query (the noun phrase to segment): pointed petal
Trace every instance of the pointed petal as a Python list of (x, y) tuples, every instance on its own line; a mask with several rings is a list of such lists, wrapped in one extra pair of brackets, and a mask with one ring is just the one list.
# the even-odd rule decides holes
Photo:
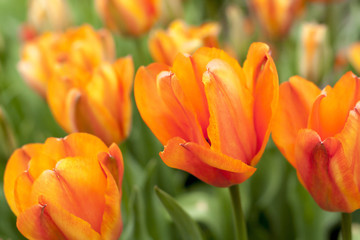
[(256, 169), (247, 165), (243, 162), (220, 153), (216, 153), (208, 148), (195, 143), (188, 143), (180, 138), (172, 138), (165, 147), (164, 151), (160, 153), (162, 160), (170, 167), (171, 167), (183, 170), (192, 174), (203, 181), (214, 186), (221, 187), (226, 187), (243, 182), (247, 179), (254, 173)]
[(249, 165), (255, 153), (256, 147), (256, 135), (253, 123), (253, 98), (250, 92), (242, 86), (236, 74), (229, 64), (219, 59), (214, 59), (207, 66), (208, 70), (204, 73), (203, 78), (207, 98), (209, 106), (210, 116), (208, 131), (208, 135), (211, 142), (211, 148), (216, 151), (237, 159), (240, 159)]
[(7, 163), (6, 168), (4, 174), (4, 193), (7, 201), (11, 209), (15, 215), (19, 215), (19, 210), (16, 206), (14, 192), (15, 185), (18, 177), (24, 172), (28, 169), (28, 165), (31, 158), (35, 153), (43, 148), (42, 144), (28, 144), (21, 148), (14, 151)]
[(354, 165), (349, 164), (346, 158), (341, 142), (335, 138), (328, 138), (322, 142), (320, 136), (312, 130), (307, 129), (303, 129), (299, 131), (295, 150), (296, 162), (298, 175), (301, 179), (305, 187), (310, 193), (320, 207), (328, 211), (352, 212), (360, 207), (360, 193), (356, 184), (354, 174)]
[(149, 127), (154, 134), (159, 140), (162, 144), (166, 144), (167, 141), (174, 136), (182, 136), (183, 132), (181, 128), (176, 123), (177, 117), (174, 117), (165, 104), (162, 98), (159, 94), (157, 83), (157, 75), (162, 72), (169, 70), (167, 66), (160, 64), (155, 63), (150, 65), (147, 67), (140, 67), (137, 73), (135, 78), (134, 93), (137, 106), (142, 117), (145, 122)]
[[(104, 212), (102, 221), (101, 226), (101, 235), (102, 239), (118, 239), (122, 231), (122, 224), (120, 204), (121, 200), (121, 189), (118, 188), (118, 186), (109, 170), (100, 161), (100, 165), (106, 176), (106, 180), (105, 203)], [(122, 173), (121, 178), (122, 180)], [(121, 188), (121, 182), (120, 185)]]
[(300, 129), (306, 128), (309, 114), (313, 103), (321, 91), (315, 84), (300, 77), (296, 76), (291, 78), (288, 82), (285, 82), (280, 85), (279, 98), (279, 103), (276, 114), (275, 114), (272, 126), (272, 137), (275, 143), (287, 160), (295, 167), (295, 157), (294, 153), (297, 134)]
[(334, 88), (326, 87), (323, 92), (323, 95), (318, 98), (315, 102), (309, 118), (308, 127), (314, 130), (319, 133), (320, 137), (323, 139), (334, 136), (342, 130), (348, 117), (349, 111), (355, 107), (356, 103), (360, 98), (360, 80), (350, 72), (348, 72), (337, 82)]

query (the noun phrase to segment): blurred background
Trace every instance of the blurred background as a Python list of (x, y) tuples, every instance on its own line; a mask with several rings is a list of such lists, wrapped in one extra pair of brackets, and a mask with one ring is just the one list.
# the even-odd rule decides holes
[[(345, 73), (350, 70), (357, 74), (357, 62), (351, 58), (351, 46), (360, 40), (360, 0), (317, 2), (303, 1), (289, 10), (285, 8), (273, 15), (279, 16), (279, 20), (271, 21), (264, 17), (254, 1), (232, 0), (164, 0), (162, 15), (149, 32), (135, 38), (118, 34), (113, 34), (116, 46), (116, 56), (121, 57), (132, 54), (136, 69), (142, 65), (147, 65), (153, 62), (148, 45), (149, 37), (155, 29), (166, 28), (172, 20), (180, 18), (190, 25), (198, 26), (206, 22), (215, 21), (220, 23), (219, 46), (243, 63), (250, 44), (255, 41), (263, 41), (270, 45), (277, 68), (280, 82), (287, 81), (292, 75), (299, 75), (313, 81), (319, 86), (331, 85)], [(163, 148), (141, 119), (132, 97), (133, 109), (132, 131), (129, 138), (119, 145), (124, 155), (125, 173), (123, 184), (122, 211), (124, 226), (121, 239), (181, 239), (181, 235), (154, 192), (154, 186), (158, 186), (175, 198), (180, 205), (198, 222), (206, 239), (234, 239), (234, 233), (230, 200), (227, 189), (216, 188), (205, 184), (184, 172), (167, 167), (161, 160), (158, 154)], [(21, 49), (32, 33), (27, 27), (31, 18), (29, 14), (31, 0), (0, 0), (0, 239), (23, 239), (16, 227), (16, 218), (7, 205), (3, 192), (3, 174), (7, 161), (14, 149), (28, 143), (43, 142), (49, 137), (63, 137), (67, 134), (59, 126), (54, 119), (45, 100), (34, 92), (24, 81), (17, 70)], [(266, 150), (255, 174), (240, 186), (250, 239), (338, 239), (340, 228), (340, 214), (322, 211), (297, 179), (295, 171), (280, 153), (270, 139)], [(92, 0), (68, 0), (67, 16), (59, 20), (68, 27), (90, 24), (96, 29), (104, 27)], [(320, 25), (322, 30), (316, 35), (313, 46), (314, 57), (303, 56), (308, 51), (307, 32), (311, 27)], [(360, 212), (353, 212), (354, 239), (360, 239)]]

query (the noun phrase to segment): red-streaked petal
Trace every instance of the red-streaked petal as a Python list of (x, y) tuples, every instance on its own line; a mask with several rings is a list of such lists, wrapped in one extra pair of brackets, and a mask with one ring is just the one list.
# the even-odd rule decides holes
[(208, 148), (195, 143), (188, 143), (180, 138), (172, 138), (165, 147), (164, 151), (160, 153), (162, 160), (170, 167), (180, 169), (190, 173), (206, 183), (219, 187), (226, 187), (243, 182), (247, 179), (254, 173), (256, 169), (239, 160), (230, 157), (220, 153), (216, 153)]
[(242, 86), (236, 74), (229, 64), (219, 59), (210, 61), (207, 67), (209, 69), (204, 73), (203, 78), (207, 98), (209, 106), (210, 117), (208, 130), (208, 134), (211, 144), (211, 149), (217, 152), (220, 152), (236, 159), (240, 159), (249, 165), (255, 153), (256, 147), (256, 135), (253, 123), (253, 97), (249, 91)]
[(14, 151), (7, 163), (6, 168), (4, 174), (4, 193), (7, 201), (11, 209), (15, 215), (19, 215), (19, 211), (16, 206), (14, 192), (15, 184), (19, 176), (28, 169), (28, 165), (31, 158), (36, 152), (41, 151), (43, 147), (42, 144), (28, 144), (21, 148)]
[(341, 142), (335, 138), (328, 138), (322, 142), (320, 136), (312, 130), (308, 129), (302, 129), (299, 132), (296, 144), (295, 154), (296, 158), (296, 163), (298, 175), (306, 188), (320, 207), (326, 210), (331, 211), (352, 212), (360, 207), (360, 193), (356, 184), (354, 174), (354, 165), (349, 164), (346, 158)]
[(290, 78), (288, 82), (285, 82), (280, 85), (279, 98), (279, 103), (276, 114), (275, 114), (272, 126), (272, 137), (277, 146), (289, 162), (296, 168), (294, 154), (296, 138), (299, 130), (307, 127), (308, 118), (313, 103), (321, 91), (315, 84), (300, 77), (296, 76), (291, 78)]

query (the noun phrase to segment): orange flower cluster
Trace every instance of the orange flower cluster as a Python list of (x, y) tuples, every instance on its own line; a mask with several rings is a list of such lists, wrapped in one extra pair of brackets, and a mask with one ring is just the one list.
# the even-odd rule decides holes
[(358, 176), (359, 171), (360, 143), (360, 79), (348, 71), (337, 83), (332, 89), (329, 85), (321, 90), (311, 82), (299, 77), (292, 77), (289, 82), (281, 83), (280, 90), (279, 108), (275, 117), (272, 136), (277, 146), (291, 164), (296, 168), (299, 179), (322, 209), (330, 211), (352, 212), (360, 207), (360, 182)]
[(4, 176), (4, 191), (6, 199), (17, 218), (17, 227), (24, 236), (31, 239), (118, 239), (122, 230), (122, 225), (120, 204), (121, 196), (121, 188), (123, 173), (123, 162), (122, 155), (117, 145), (113, 144), (109, 148), (99, 139), (94, 136), (83, 133), (74, 133), (63, 139), (48, 138), (44, 144), (28, 144), (15, 151), (10, 158), (7, 164)]
[(132, 57), (121, 58), (114, 62), (114, 43), (110, 33), (104, 30), (96, 32), (90, 26), (85, 26), (69, 30), (63, 34), (57, 33), (46, 33), (25, 45), (23, 51), (22, 58), (19, 64), (19, 69), (26, 81), (38, 91), (41, 95), (46, 96), (51, 110), (59, 124), (68, 132), (86, 132), (95, 134), (108, 144), (121, 141), (127, 137), (130, 131), (131, 113), (131, 104), (130, 97), (134, 72)]
[(206, 183), (220, 187), (225, 187), (243, 182), (255, 172), (255, 167), (263, 152), (269, 136), (272, 117), (277, 105), (278, 95), (278, 77), (274, 63), (269, 53), (269, 47), (262, 43), (254, 43), (250, 48), (243, 69), (235, 60), (219, 49), (202, 47), (191, 56), (182, 54), (178, 54), (171, 67), (160, 63), (155, 63), (139, 69), (135, 78), (135, 100), (142, 118), (162, 144), (166, 145), (164, 150), (160, 155), (162, 159), (168, 166), (184, 170), (194, 175)]
[(176, 20), (171, 23), (169, 27), (166, 31), (162, 30), (157, 30), (150, 36), (149, 41), (149, 49), (153, 59), (157, 62), (166, 63), (164, 64), (170, 65), (172, 64), (176, 56), (179, 52), (184, 53), (192, 54), (199, 48), (204, 46), (207, 47), (219, 47), (217, 38), (220, 32), (220, 28), (219, 24), (213, 22), (204, 24), (198, 27), (185, 25), (187, 24), (180, 20)]

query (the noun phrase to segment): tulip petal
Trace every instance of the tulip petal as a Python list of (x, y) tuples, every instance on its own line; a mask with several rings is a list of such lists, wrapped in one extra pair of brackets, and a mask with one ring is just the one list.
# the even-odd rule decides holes
[(342, 131), (336, 137), (341, 143), (344, 149), (344, 153), (346, 157), (345, 161), (346, 160), (349, 165), (355, 165), (355, 169), (354, 173), (357, 184), (360, 191), (360, 147), (359, 149), (360, 143), (360, 100), (355, 107), (354, 110), (350, 111), (349, 116), (345, 125)]
[(67, 148), (67, 156), (74, 157), (76, 156), (85, 158), (88, 157), (91, 159), (96, 156), (99, 152), (107, 152), (108, 150), (107, 146), (97, 137), (93, 135), (85, 133), (73, 133), (75, 134), (71, 134), (66, 137), (62, 139), (56, 139), (59, 141), (63, 141), (63, 143)]
[(152, 58), (157, 62), (165, 63), (166, 64), (170, 66), (172, 65), (176, 56), (176, 52), (173, 50), (177, 48), (172, 39), (166, 32), (162, 30), (158, 30), (150, 36), (149, 41), (149, 48)]
[[(122, 231), (121, 208), (120, 210), (121, 195), (121, 191), (118, 187), (113, 177), (112, 173), (100, 162), (100, 165), (103, 171), (106, 176), (106, 180), (105, 203), (104, 212), (102, 221), (101, 226), (101, 233), (102, 239), (118, 239)], [(118, 150), (112, 149), (116, 151)]]
[(237, 159), (240, 159), (250, 165), (251, 160), (255, 154), (256, 146), (256, 135), (253, 123), (253, 98), (250, 92), (242, 86), (236, 74), (228, 63), (219, 59), (214, 59), (207, 66), (208, 71), (203, 74), (203, 82), (205, 86), (205, 90), (209, 106), (210, 116), (208, 130), (208, 134), (211, 144), (211, 149)]
[(165, 163), (170, 167), (180, 169), (190, 173), (206, 183), (219, 187), (226, 187), (243, 182), (247, 179), (254, 173), (256, 169), (239, 160), (230, 157), (220, 153), (217, 153), (204, 146), (195, 143), (187, 142), (180, 138), (175, 137), (168, 142), (160, 156)]
[(195, 62), (194, 58), (191, 56), (187, 56), (183, 54), (178, 54), (176, 57), (171, 70), (177, 78), (185, 97), (192, 106), (187, 106), (188, 109), (192, 108), (195, 112), (195, 114), (199, 123), (202, 128), (203, 134), (205, 137), (207, 134), (207, 128), (209, 121), (209, 115), (208, 106), (205, 95), (204, 88), (202, 81), (202, 77), (198, 71), (199, 71), (198, 67)]
[(114, 143), (109, 147), (109, 152), (105, 152), (99, 153), (98, 158), (101, 163), (106, 166), (108, 170), (109, 170), (116, 181), (118, 187), (120, 191), (121, 189), (124, 167), (122, 154), (118, 146)]
[[(103, 211), (104, 213), (104, 198), (106, 182), (106, 179), (103, 172), (99, 166), (96, 156), (85, 158), (78, 157), (61, 159), (53, 170), (46, 170), (34, 181), (32, 189), (32, 195), (31, 199), (35, 205), (40, 195), (46, 196), (48, 200), (57, 205), (61, 206), (68, 212), (88, 222), (94, 230), (100, 233)], [(96, 181), (89, 181), (89, 179), (96, 179)]]
[(31, 197), (31, 189), (34, 181), (28, 171), (26, 171), (21, 174), (20, 174), (16, 180), (15, 185), (13, 190), (17, 209), (19, 213), (19, 214), (32, 206)]
[(307, 127), (308, 116), (309, 116), (312, 105), (316, 98), (321, 92), (321, 91), (315, 84), (300, 77), (297, 76), (290, 78), (288, 82), (285, 82), (280, 85), (279, 98), (279, 105), (273, 121), (273, 126), (272, 137), (278, 148), (289, 162), (295, 167), (296, 167), (294, 151), (297, 134), (300, 129)]
[(303, 129), (299, 131), (297, 139), (295, 152), (297, 169), (298, 175), (305, 187), (310, 193), (320, 207), (328, 211), (352, 212), (360, 207), (360, 194), (357, 187), (353, 173), (354, 169), (354, 165), (349, 164), (346, 158), (343, 147), (338, 139), (334, 138), (328, 138), (322, 142), (320, 137), (315, 131), (308, 129)]
[(16, 150), (11, 156), (7, 163), (6, 168), (4, 174), (4, 193), (7, 201), (11, 209), (15, 215), (19, 215), (19, 210), (17, 209), (15, 199), (14, 192), (14, 188), (18, 177), (24, 172), (28, 169), (28, 165), (31, 158), (35, 153), (43, 148), (42, 144), (28, 144), (21, 148)]
[(157, 75), (162, 72), (170, 70), (166, 65), (156, 63), (150, 65), (146, 67), (140, 67), (136, 74), (135, 81), (134, 92), (136, 103), (142, 118), (162, 144), (166, 144), (167, 141), (174, 136), (183, 136), (184, 133), (181, 127), (176, 124), (178, 117), (172, 115), (168, 108), (163, 101), (162, 97), (158, 94)]
[(102, 239), (99, 233), (98, 233), (92, 229), (89, 223), (71, 214), (58, 205), (52, 202), (43, 196), (39, 196), (39, 203), (28, 209), (24, 212), (20, 214), (17, 220), (17, 226), (20, 232), (26, 237), (30, 239), (46, 239), (50, 240), (55, 239)]
[(314, 106), (309, 117), (308, 127), (314, 130), (319, 133), (320, 137), (323, 139), (334, 136), (342, 130), (348, 117), (349, 111), (355, 107), (356, 103), (360, 98), (360, 81), (352, 72), (348, 72), (337, 82), (334, 88), (326, 87), (323, 92), (323, 95), (319, 96), (314, 103)]

